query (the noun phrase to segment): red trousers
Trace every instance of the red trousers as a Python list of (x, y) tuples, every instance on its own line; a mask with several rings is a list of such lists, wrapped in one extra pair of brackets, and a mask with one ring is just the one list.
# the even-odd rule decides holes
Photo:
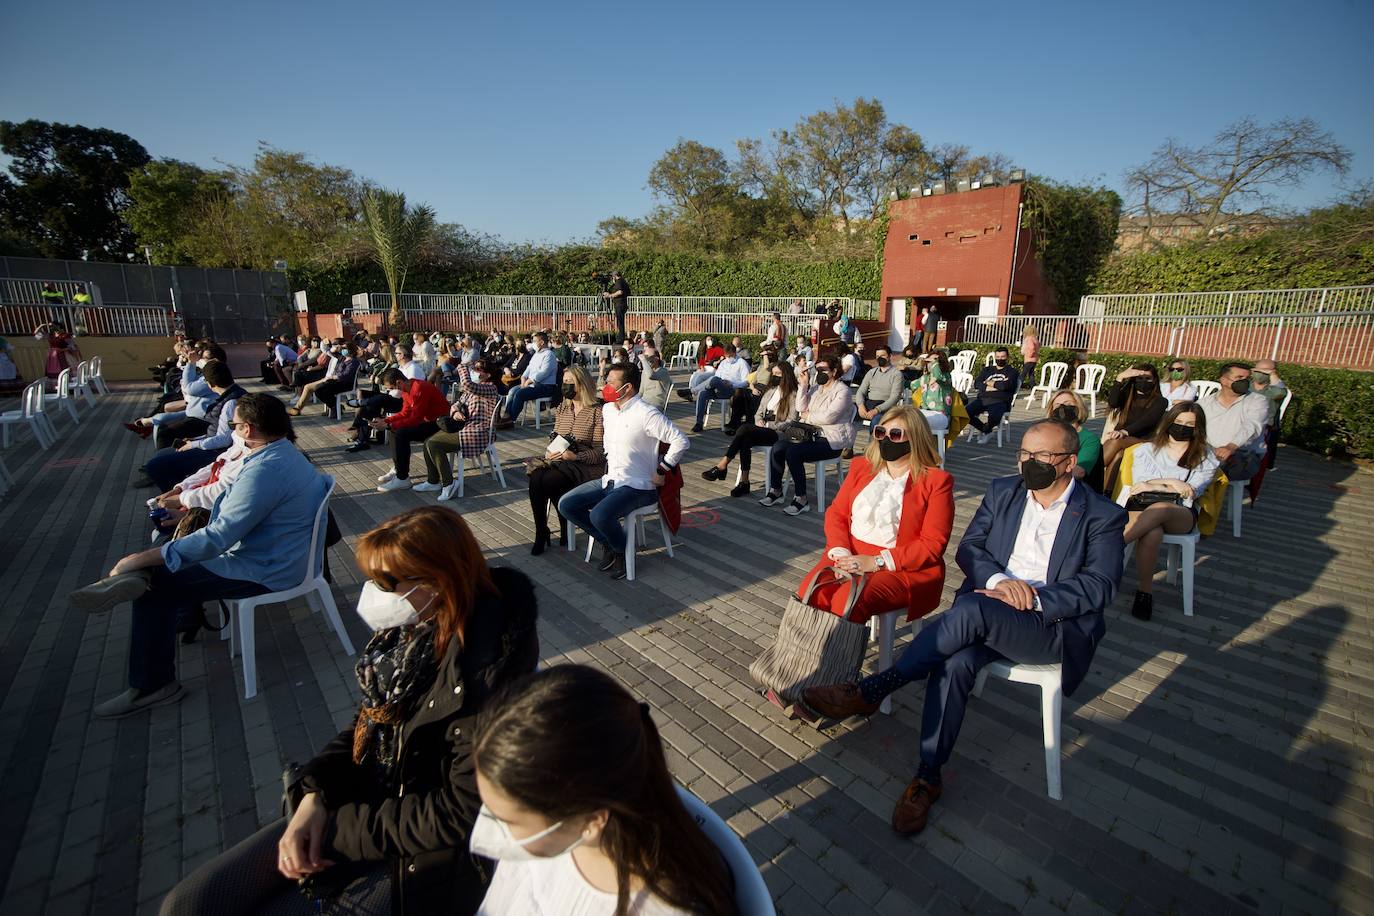
[[(866, 575), (862, 593), (850, 618), (853, 622), (864, 623), (872, 616), (896, 610), (909, 610), (907, 620), (913, 620), (933, 610), (938, 605), (939, 586), (935, 590), (935, 601), (927, 607), (918, 605), (923, 603), (913, 594), (930, 590), (917, 584), (921, 579), (930, 577), (908, 572), (883, 569)], [(812, 581), (819, 575), (824, 577), (811, 595), (810, 605), (838, 616), (843, 615), (854, 583), (854, 579), (836, 580), (832, 571), (824, 572), (834, 564), (823, 555), (820, 560), (804, 578), (796, 596), (801, 598)], [(882, 552), (882, 548), (856, 541), (857, 554), (875, 556)]]

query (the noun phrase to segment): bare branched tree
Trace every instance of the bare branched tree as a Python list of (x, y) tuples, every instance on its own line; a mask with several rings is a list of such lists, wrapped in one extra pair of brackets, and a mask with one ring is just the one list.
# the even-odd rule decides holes
[(1232, 214), (1239, 211), (1262, 212), (1272, 206), (1275, 190), (1296, 185), (1316, 171), (1327, 170), (1344, 175), (1349, 167), (1350, 153), (1312, 119), (1283, 119), (1264, 126), (1247, 117), (1224, 128), (1207, 144), (1193, 148), (1171, 138), (1158, 148), (1149, 161), (1127, 172), (1126, 178), (1132, 205), (1130, 211), (1145, 218), (1145, 237), (1153, 241), (1152, 226), (1162, 214), (1189, 214), (1196, 217), (1201, 231), (1208, 234)]

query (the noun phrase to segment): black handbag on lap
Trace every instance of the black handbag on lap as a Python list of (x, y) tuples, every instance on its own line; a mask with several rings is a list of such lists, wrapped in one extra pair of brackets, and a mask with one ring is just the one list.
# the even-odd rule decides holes
[(807, 443), (817, 441), (821, 436), (821, 428), (812, 424), (804, 423), (797, 420), (781, 425), (777, 431), (780, 440), (795, 444)]
[(1184, 498), (1177, 494), (1160, 491), (1145, 491), (1137, 493), (1132, 493), (1128, 498), (1124, 508), (1129, 512), (1139, 512), (1155, 504), (1164, 503), (1175, 505), (1181, 505)]

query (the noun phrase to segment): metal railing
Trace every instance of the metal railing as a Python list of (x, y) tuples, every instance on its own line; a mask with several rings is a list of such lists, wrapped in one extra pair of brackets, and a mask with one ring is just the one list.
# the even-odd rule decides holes
[(1041, 345), (1093, 352), (1132, 353), (1164, 357), (1228, 359), (1270, 358), (1276, 361), (1334, 368), (1374, 370), (1374, 308), (1364, 310), (1232, 315), (1199, 314), (1171, 316), (1005, 316), (999, 319), (971, 317), (964, 322), (963, 342), (1016, 346), (1027, 323), (1037, 325)]
[(0, 334), (25, 335), (32, 334), (37, 327), (56, 321), (80, 335), (112, 337), (119, 336), (171, 336), (174, 328), (174, 318), (169, 309), (161, 305), (132, 305), (107, 307), (60, 305), (0, 304)]
[(77, 293), (86, 293), (91, 296), (94, 304), (98, 305), (102, 302), (98, 285), (88, 281), (79, 281), (31, 278), (0, 278), (0, 304), (44, 304), (42, 293), (45, 285), (52, 284), (64, 297), (67, 302), (71, 302)]
[(1374, 285), (1341, 287), (1207, 292), (1089, 295), (1080, 299), (1079, 316), (1084, 318), (1177, 316), (1310, 314), (1316, 312), (1360, 312), (1374, 309)]
[[(600, 296), (550, 296), (405, 293), (400, 296), (403, 312), (474, 313), (539, 314), (565, 316), (592, 315), (606, 308)], [(760, 317), (776, 311), (786, 315), (793, 302), (801, 298), (803, 315), (812, 315), (818, 306), (824, 307), (832, 298), (801, 297), (683, 297), (631, 296), (629, 302), (630, 313), (657, 318), (692, 313), (719, 313)], [(371, 311), (389, 312), (392, 300), (388, 293), (360, 293), (352, 296), (352, 310), (359, 315)], [(881, 313), (879, 302), (839, 297), (846, 315), (856, 319), (878, 319)]]

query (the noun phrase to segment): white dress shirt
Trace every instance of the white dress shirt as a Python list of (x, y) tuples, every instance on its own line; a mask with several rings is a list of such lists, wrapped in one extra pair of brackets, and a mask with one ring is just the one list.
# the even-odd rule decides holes
[[(676, 466), (690, 445), (689, 439), (656, 408), (637, 395), (618, 406), (614, 403), (603, 404), (603, 446), (607, 459), (607, 473), (601, 478), (603, 489), (607, 483), (644, 490), (656, 489), (651, 479), (663, 469), (670, 469)], [(669, 443), (668, 451), (660, 461), (658, 453), (660, 441)]]
[(407, 363), (398, 367), (402, 374), (408, 378), (414, 380), (423, 380), (425, 376), (424, 366), (418, 361), (413, 359)]
[(1251, 392), (1234, 400), (1229, 407), (1222, 405), (1219, 394), (1208, 395), (1197, 401), (1206, 417), (1208, 443), (1215, 449), (1232, 444), (1241, 450), (1261, 450), (1264, 444), (1263, 436), (1269, 413), (1268, 402), (1262, 395)]
[[(855, 498), (851, 507), (850, 530), (851, 536), (868, 544), (884, 548), (881, 552), (886, 569), (893, 570), (897, 565), (889, 549), (895, 546), (902, 515), (904, 491), (910, 477), (909, 470), (894, 478), (885, 470), (878, 473)], [(836, 547), (827, 553), (832, 561), (851, 554), (846, 548)]]
[(1042, 507), (1032, 492), (1027, 492), (1026, 505), (1021, 518), (1013, 550), (1004, 572), (991, 575), (984, 587), (993, 588), (1004, 579), (1015, 578), (1037, 588), (1047, 584), (1051, 551), (1070, 496), (1077, 483), (1070, 479), (1069, 487), (1047, 508)]
[(1172, 382), (1166, 381), (1161, 383), (1160, 390), (1171, 407), (1181, 401), (1196, 401), (1198, 397), (1196, 388), (1189, 382)]
[[(180, 482), (181, 492), (178, 498), (185, 509), (199, 508), (211, 510), (219, 496), (232, 484), (242, 470), (243, 462), (252, 452), (236, 438), (234, 444), (212, 463), (198, 470)], [(218, 467), (218, 474), (213, 482), (209, 480)]]
[(532, 380), (532, 384), (540, 384), (551, 385), (556, 383), (557, 369), (557, 358), (549, 347), (535, 351), (522, 374), (522, 379)]

